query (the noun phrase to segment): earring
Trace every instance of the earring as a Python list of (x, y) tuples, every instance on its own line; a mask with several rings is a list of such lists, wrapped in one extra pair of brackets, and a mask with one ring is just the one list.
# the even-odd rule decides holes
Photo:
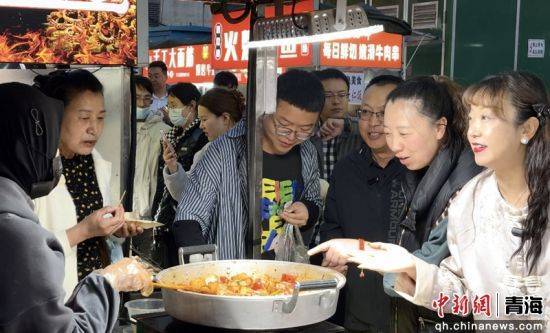
[(522, 144), (527, 145), (529, 141), (527, 138), (522, 138), (520, 141)]

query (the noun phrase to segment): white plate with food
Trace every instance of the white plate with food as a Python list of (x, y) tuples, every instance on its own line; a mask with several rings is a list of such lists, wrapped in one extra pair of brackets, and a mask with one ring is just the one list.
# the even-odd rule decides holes
[(124, 212), (124, 217), (127, 222), (131, 222), (144, 229), (151, 229), (151, 228), (163, 226), (163, 224), (155, 221), (144, 220), (140, 219), (138, 215), (136, 213), (132, 212)]

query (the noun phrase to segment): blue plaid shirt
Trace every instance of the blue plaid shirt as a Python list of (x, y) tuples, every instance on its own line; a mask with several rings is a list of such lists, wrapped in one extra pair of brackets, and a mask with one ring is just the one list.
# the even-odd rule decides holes
[[(194, 220), (200, 224), (203, 236), (207, 243), (215, 243), (218, 247), (218, 254), (220, 259), (244, 259), (246, 254), (245, 245), (245, 238), (248, 226), (248, 188), (246, 125), (245, 121), (241, 120), (237, 125), (212, 143), (203, 157), (189, 174), (189, 180), (184, 189), (177, 210), (176, 221)], [(302, 162), (302, 176), (305, 186), (304, 199), (313, 202), (321, 209), (319, 174), (316, 150), (313, 144), (308, 140), (300, 145), (300, 150)]]

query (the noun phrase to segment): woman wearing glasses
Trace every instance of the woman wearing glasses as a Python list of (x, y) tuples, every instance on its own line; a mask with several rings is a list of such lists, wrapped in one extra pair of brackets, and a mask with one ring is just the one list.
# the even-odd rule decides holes
[[(314, 130), (324, 103), (323, 86), (313, 74), (299, 70), (291, 70), (280, 76), (277, 83), (277, 101), (276, 112), (263, 118), (262, 143), (263, 157), (262, 193), (261, 204), (262, 252), (266, 258), (273, 257), (273, 247), (286, 222), (302, 228), (305, 243), (309, 241), (311, 229), (317, 220), (321, 203), (319, 189), (319, 173), (315, 148), (309, 140)], [(223, 259), (245, 259), (245, 239), (248, 222), (248, 187), (246, 122), (242, 121), (212, 143), (202, 158), (188, 174), (189, 180), (182, 193), (174, 226), (176, 247), (209, 243), (217, 244), (219, 257)]]

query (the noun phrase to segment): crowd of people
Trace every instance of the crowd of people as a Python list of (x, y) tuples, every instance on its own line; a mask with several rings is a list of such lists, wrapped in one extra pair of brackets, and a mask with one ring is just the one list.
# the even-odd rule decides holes
[[(263, 161), (261, 185), (261, 258), (268, 260), (277, 258), (278, 245), (287, 224), (297, 228), (311, 255), (323, 254), (318, 263), (347, 275), (347, 287), (342, 295), (343, 325), (349, 332), (414, 332), (432, 327), (439, 322), (467, 322), (481, 317), (456, 314), (448, 305), (441, 309), (449, 314), (442, 317), (431, 304), (442, 293), (473, 296), (487, 294), (542, 296), (546, 309), (550, 307), (550, 258), (548, 225), (550, 201), (550, 104), (544, 83), (532, 73), (514, 72), (492, 75), (465, 89), (444, 76), (413, 77), (405, 81), (395, 75), (381, 75), (370, 79), (364, 90), (360, 107), (352, 113), (348, 104), (350, 81), (339, 69), (330, 68), (318, 71), (290, 70), (278, 76), (275, 113), (262, 115), (259, 123)], [(217, 73), (213, 88), (202, 94), (194, 84), (181, 82), (168, 87), (166, 64), (157, 61), (149, 64), (148, 77), (134, 76), (137, 127), (133, 211), (140, 219), (157, 221), (164, 225), (149, 233), (124, 219), (124, 208), (110, 197), (110, 165), (94, 147), (102, 134), (106, 112), (102, 84), (87, 70), (58, 71), (36, 77), (34, 87), (13, 83), (0, 85), (0, 98), (5, 116), (0, 128), (2, 161), (0, 167), (0, 242), (5, 263), (0, 276), (6, 282), (0, 290), (0, 330), (15, 331), (32, 329), (31, 317), (48, 329), (98, 332), (112, 330), (118, 311), (119, 291), (151, 290), (149, 274), (137, 259), (123, 258), (121, 243), (131, 236), (156, 265), (164, 269), (178, 264), (177, 249), (186, 246), (216, 243), (219, 259), (245, 259), (248, 224), (248, 151), (245, 97), (239, 92), (237, 78), (229, 72)], [(549, 322), (548, 311), (528, 318)]]

